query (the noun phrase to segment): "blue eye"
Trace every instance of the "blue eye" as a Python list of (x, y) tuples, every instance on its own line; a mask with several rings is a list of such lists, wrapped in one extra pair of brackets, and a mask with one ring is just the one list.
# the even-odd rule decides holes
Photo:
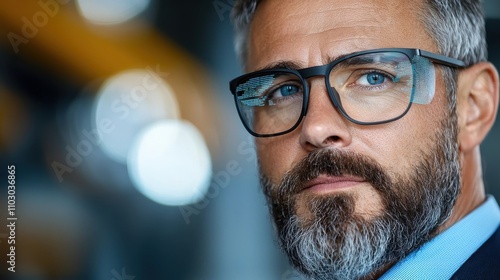
[(367, 81), (370, 85), (377, 85), (381, 84), (385, 82), (385, 76), (384, 76), (379, 73), (370, 73), (366, 75), (366, 79)]
[(287, 85), (280, 87), (279, 92), (280, 90), (280, 93), (283, 97), (292, 95), (297, 93), (300, 92), (300, 88), (298, 86), (292, 85)]
[(384, 73), (380, 72), (374, 72), (365, 73), (359, 76), (359, 77), (356, 82), (357, 85), (368, 87), (378, 86), (386, 84), (389, 78), (389, 80), (393, 80), (391, 77)]
[(271, 106), (281, 105), (282, 106), (286, 106), (299, 100), (302, 100), (303, 93), (303, 89), (301, 85), (294, 81), (286, 81), (282, 84), (277, 86), (269, 92), (267, 96), (268, 104)]

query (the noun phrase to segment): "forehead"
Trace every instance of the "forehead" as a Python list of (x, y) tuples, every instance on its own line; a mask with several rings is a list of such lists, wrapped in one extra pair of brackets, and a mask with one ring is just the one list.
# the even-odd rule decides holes
[(248, 62), (248, 70), (254, 70), (279, 61), (293, 61), (305, 68), (326, 63), (330, 58), (358, 51), (377, 48), (404, 47), (425, 49), (431, 51), (436, 51), (435, 44), (428, 35), (421, 20), (422, 0), (414, 1), (388, 0), (330, 0), (314, 1), (292, 0), (265, 0), (258, 7), (250, 27)]

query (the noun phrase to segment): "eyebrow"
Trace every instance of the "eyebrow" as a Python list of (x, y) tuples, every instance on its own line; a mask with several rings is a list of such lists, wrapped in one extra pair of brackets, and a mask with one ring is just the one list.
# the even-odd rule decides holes
[(348, 53), (337, 56), (328, 56), (326, 59), (326, 63), (324, 64), (329, 64), (336, 60), (338, 60), (353, 54), (357, 52), (350, 52), (352, 53)]
[(299, 69), (303, 68), (299, 63), (292, 61), (278, 61), (267, 65), (261, 68), (259, 68), (255, 71), (267, 70), (280, 69)]
[[(271, 63), (261, 68), (259, 68), (255, 71), (267, 70), (282, 69), (293, 69), (297, 70), (305, 68), (299, 63), (294, 61), (288, 60), (281, 60), (283, 61), (279, 61)], [(329, 64), (333, 61), (343, 58), (357, 52), (350, 52), (352, 53), (343, 54), (335, 57), (329, 56), (327, 57), (326, 62), (325, 64)]]
[(362, 56), (364, 57), (354, 57), (350, 59), (348, 59), (349, 63), (349, 65), (363, 65), (365, 64), (374, 62), (374, 61), (373, 57), (366, 57)]

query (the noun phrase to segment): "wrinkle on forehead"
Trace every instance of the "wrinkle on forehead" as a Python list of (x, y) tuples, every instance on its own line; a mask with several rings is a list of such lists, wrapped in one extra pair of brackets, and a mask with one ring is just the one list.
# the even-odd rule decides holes
[[(249, 59), (249, 68), (258, 68), (275, 61), (284, 60), (291, 60), (305, 67), (323, 64), (335, 57), (340, 55), (370, 48), (383, 47), (408, 47), (412, 44), (397, 42), (403, 40), (411, 34), (421, 34), (429, 39), (425, 33), (417, 31), (421, 26), (415, 26), (418, 22), (415, 11), (415, 2), (409, 3), (405, 1), (357, 1), (329, 0), (311, 2), (290, 0), (286, 1), (268, 0), (262, 3), (257, 10), (250, 32)], [(414, 42), (422, 42), (421, 38)], [(388, 42), (389, 37), (392, 41)]]
[[(316, 33), (326, 31), (334, 27), (338, 28), (357, 25), (370, 25), (374, 20), (380, 23), (391, 23), (392, 17), (379, 17), (376, 13), (372, 13), (373, 16), (369, 19), (358, 17), (360, 15), (372, 12), (380, 6), (373, 3), (378, 1), (363, 2), (363, 4), (349, 3), (343, 3), (341, 7), (334, 5), (319, 7), (323, 10), (309, 10), (308, 7), (312, 4), (316, 4), (308, 1), (300, 1), (300, 3), (291, 5), (297, 6), (295, 10), (283, 15), (283, 19), (272, 17), (279, 15), (279, 9), (285, 2), (280, 1), (281, 6), (276, 3), (269, 9), (270, 15), (264, 15), (267, 21), (264, 26), (259, 27), (265, 29), (277, 27), (282, 28), (289, 28), (285, 33), (306, 34), (311, 32)], [(392, 1), (398, 4), (387, 5), (387, 1), (382, 1), (388, 7), (382, 7), (388, 11), (394, 11), (393, 15), (405, 9), (395, 7), (401, 6), (401, 1)], [(307, 19), (307, 24), (293, 24), (295, 18)], [(290, 23), (285, 26), (276, 24), (276, 21), (283, 21)], [(339, 22), (334, 19), (341, 18), (348, 21)], [(292, 2), (286, 1), (287, 7)], [(329, 1), (319, 1), (326, 4)], [(274, 1), (266, 1), (269, 3)]]

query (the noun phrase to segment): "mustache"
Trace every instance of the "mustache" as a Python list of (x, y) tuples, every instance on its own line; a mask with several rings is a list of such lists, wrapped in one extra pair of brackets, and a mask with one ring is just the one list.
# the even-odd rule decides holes
[(304, 187), (307, 182), (321, 175), (338, 177), (343, 176), (352, 176), (359, 177), (372, 185), (377, 191), (385, 192), (387, 187), (391, 185), (391, 179), (378, 162), (367, 156), (348, 151), (332, 149), (319, 149), (310, 153), (285, 174), (279, 184), (276, 194), (280, 197), (298, 194)]

